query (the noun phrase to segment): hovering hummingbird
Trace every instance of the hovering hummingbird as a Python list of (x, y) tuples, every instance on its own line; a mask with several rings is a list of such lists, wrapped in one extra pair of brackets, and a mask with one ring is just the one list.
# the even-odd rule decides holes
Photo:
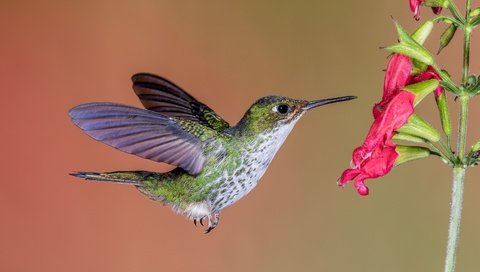
[(176, 212), (184, 215), (195, 223), (208, 219), (207, 234), (218, 225), (220, 212), (243, 197), (255, 187), (293, 127), (306, 111), (322, 105), (354, 99), (353, 95), (312, 101), (298, 100), (281, 96), (269, 96), (261, 98), (250, 107), (238, 124), (231, 126), (210, 108), (197, 100), (172, 82), (153, 74), (139, 73), (132, 77), (134, 91), (146, 109), (137, 108), (113, 103), (86, 103), (70, 109), (69, 114), (75, 124), (92, 138), (125, 152), (158, 162), (164, 162), (178, 167), (168, 173), (159, 173), (143, 171), (122, 171), (98, 173), (92, 172), (76, 172), (71, 175), (89, 180), (104, 181), (135, 186), (138, 190), (152, 199), (170, 205)]

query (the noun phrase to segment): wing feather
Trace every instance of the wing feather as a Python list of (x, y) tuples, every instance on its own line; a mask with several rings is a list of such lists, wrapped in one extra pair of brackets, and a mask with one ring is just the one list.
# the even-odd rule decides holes
[(68, 112), (74, 123), (90, 136), (95, 139), (122, 151), (159, 162), (165, 162), (182, 168), (191, 174), (198, 174), (203, 168), (206, 158), (203, 151), (205, 146), (211, 141), (202, 140), (180, 126), (174, 119), (157, 112), (111, 103), (90, 103), (77, 106)]
[(228, 123), (218, 115), (210, 108), (197, 100), (178, 86), (164, 78), (155, 75), (144, 73), (140, 73), (132, 76), (133, 85), (133, 89), (143, 104), (147, 109), (161, 113), (170, 117), (177, 117), (198, 122), (211, 128), (218, 131), (223, 131), (230, 127)]

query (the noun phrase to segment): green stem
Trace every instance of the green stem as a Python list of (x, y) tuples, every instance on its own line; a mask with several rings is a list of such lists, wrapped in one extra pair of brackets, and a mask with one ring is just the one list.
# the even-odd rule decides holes
[(431, 148), (433, 153), (440, 157), (447, 162), (448, 162), (449, 165), (453, 165), (455, 163), (452, 160), (452, 158), (448, 156), (448, 155), (443, 152), (433, 144), (434, 143), (429, 142), (430, 148)]
[(472, 29), (468, 22), (467, 22), (464, 27), (464, 48), (463, 63), (463, 67), (462, 82), (464, 85), (467, 81), (469, 73), (469, 69), (470, 51), (470, 47), (471, 31)]
[(451, 135), (446, 135), (447, 145), (447, 149), (448, 149), (450, 154), (454, 156), (453, 151), (452, 153), (453, 148), (452, 150), (451, 139)]
[(454, 83), (448, 75), (444, 73), (438, 65), (434, 62), (431, 66), (433, 67), (435, 71), (439, 74), (443, 82), (444, 85), (445, 83), (444, 87), (446, 87), (455, 93), (459, 93), (459, 90), (455, 83)]
[(450, 23), (454, 23), (458, 26), (464, 25), (463, 24), (463, 23), (455, 18), (454, 17), (450, 17), (441, 15), (433, 19), (433, 22), (437, 23), (442, 22)]
[[(445, 263), (445, 272), (455, 272), (456, 256), (456, 251), (459, 237), (462, 205), (464, 182), (466, 167), (466, 159), (465, 152), (467, 128), (469, 96), (462, 87), (459, 94), (460, 106), (460, 116), (457, 151), (458, 161), (453, 170), (452, 198), (451, 203), (451, 210), (449, 228), (447, 248)], [(464, 20), (463, 18), (464, 42), (464, 46), (462, 82), (463, 88), (467, 82), (469, 73), (470, 47), (471, 28), (469, 15), (471, 7), (471, 0), (466, 0), (466, 12)], [(456, 18), (458, 15), (458, 10), (451, 0), (449, 7)]]
[[(468, 109), (469, 95), (464, 93), (460, 97), (460, 121), (458, 139), (457, 153), (459, 160), (463, 163), (465, 163), (465, 153), (466, 137), (467, 129)], [(470, 20), (471, 0), (466, 0), (466, 10), (464, 28), (464, 44), (463, 48), (464, 52), (463, 59), (463, 63), (462, 84), (465, 85), (468, 80), (469, 71), (470, 51), (471, 31)]]
[(448, 7), (450, 11), (454, 17), (454, 18), (463, 23), (464, 18), (463, 17), (459, 11), (458, 7), (457, 7), (453, 1), (454, 0), (451, 0)]
[(469, 69), (470, 53), (470, 43), (472, 27), (471, 28), (470, 22), (471, 0), (467, 0), (466, 3), (466, 11), (464, 25), (464, 48), (463, 66), (462, 83), (464, 84), (467, 82)]
[[(442, 148), (447, 152), (448, 159), (453, 163), (455, 163), (456, 159), (455, 155), (454, 155), (450, 146), (450, 144), (446, 143), (442, 140), (440, 140), (439, 143)], [(447, 136), (447, 141), (449, 141), (448, 137)]]
[(467, 126), (468, 112), (469, 96), (467, 95), (463, 95), (459, 97), (460, 103), (460, 115), (458, 141), (457, 152), (458, 158), (461, 163), (465, 164), (465, 150), (466, 142)]
[(454, 272), (455, 268), (456, 252), (459, 236), (461, 217), (462, 203), (465, 172), (465, 168), (461, 167), (455, 167), (453, 170), (453, 178), (452, 193), (451, 210), (449, 226), (448, 239), (446, 256), (445, 263), (445, 272)]

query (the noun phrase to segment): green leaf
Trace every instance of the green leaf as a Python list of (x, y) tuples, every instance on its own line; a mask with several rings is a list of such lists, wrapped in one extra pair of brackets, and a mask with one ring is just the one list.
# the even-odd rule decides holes
[(439, 54), (442, 50), (444, 48), (448, 45), (453, 38), (458, 28), (456, 24), (451, 24), (450, 26), (446, 28), (446, 29), (442, 34), (440, 38), (440, 46), (438, 51), (437, 54)]
[(414, 160), (421, 159), (427, 157), (432, 154), (431, 153), (431, 152), (428, 148), (415, 146), (411, 146), (397, 145), (395, 149), (398, 155), (397, 159), (395, 161), (395, 166), (397, 166), (403, 163)]
[(412, 93), (415, 94), (414, 106), (418, 105), (425, 97), (436, 89), (439, 85), (439, 81), (438, 81), (434, 79), (430, 79), (432, 80), (427, 80), (423, 81), (403, 87), (402, 90), (404, 90)]
[(411, 135), (425, 139), (427, 141), (434, 143), (440, 141), (440, 135), (437, 130), (421, 118), (421, 117), (414, 113), (411, 115), (406, 124), (404, 124), (401, 128), (397, 129), (397, 133), (398, 132)]

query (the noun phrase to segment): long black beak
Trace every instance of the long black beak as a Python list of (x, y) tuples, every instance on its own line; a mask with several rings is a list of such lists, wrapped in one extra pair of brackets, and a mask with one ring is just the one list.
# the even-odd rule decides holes
[(307, 102), (309, 103), (302, 108), (305, 110), (309, 110), (316, 107), (328, 104), (356, 99), (358, 97), (354, 96), (345, 96), (341, 97), (331, 98), (318, 100)]

